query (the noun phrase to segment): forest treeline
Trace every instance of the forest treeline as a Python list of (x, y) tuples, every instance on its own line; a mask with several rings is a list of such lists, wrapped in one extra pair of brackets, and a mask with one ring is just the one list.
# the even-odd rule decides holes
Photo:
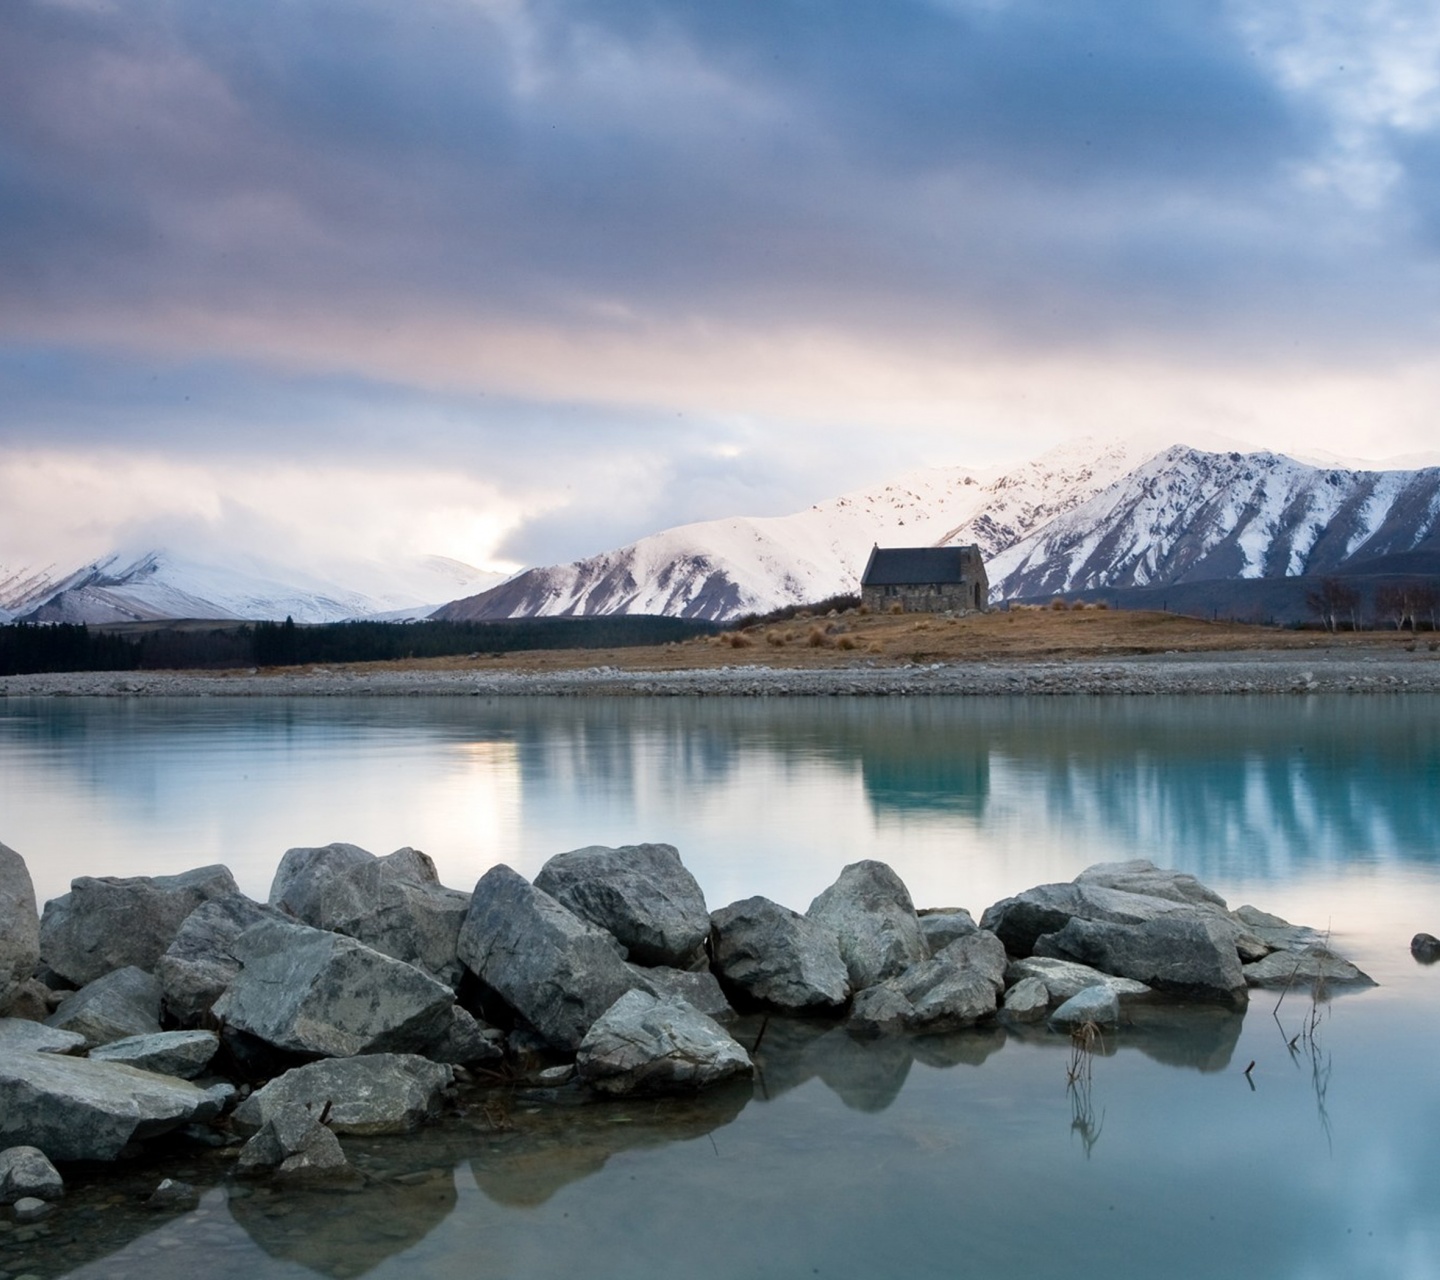
[(264, 622), (210, 629), (166, 629), (129, 633), (90, 628), (82, 624), (13, 624), (0, 627), (0, 675), (82, 671), (214, 669), (379, 661), (475, 654), (492, 655), (534, 649), (599, 649), (661, 644), (719, 632), (720, 628), (709, 622), (653, 616), (618, 616), (587, 618), (539, 618), (481, 622), (428, 622), (405, 624), (364, 621), (314, 625)]

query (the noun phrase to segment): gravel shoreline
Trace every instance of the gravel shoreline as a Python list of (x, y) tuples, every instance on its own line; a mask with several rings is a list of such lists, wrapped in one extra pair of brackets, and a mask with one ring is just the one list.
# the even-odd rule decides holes
[(595, 696), (870, 696), (1119, 695), (1440, 692), (1440, 654), (1418, 649), (1414, 652), (1345, 652), (1250, 651), (1145, 655), (1135, 657), (1016, 662), (940, 663), (920, 666), (787, 670), (745, 665), (673, 671), (628, 671), (606, 666), (544, 673), (396, 670), (367, 672), (314, 670), (268, 674), (140, 672), (43, 674), (0, 678), (0, 697), (68, 697)]

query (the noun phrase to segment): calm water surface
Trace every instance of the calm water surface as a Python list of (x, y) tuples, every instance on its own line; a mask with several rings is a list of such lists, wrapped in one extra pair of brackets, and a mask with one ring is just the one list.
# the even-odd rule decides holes
[(206, 1192), (199, 1212), (166, 1219), (131, 1209), (159, 1172), (76, 1183), (46, 1235), (23, 1241), (0, 1229), (0, 1274), (111, 1276), (439, 1276), (765, 1277), (874, 1275), (1440, 1277), (1440, 973), (1410, 960), (1408, 937), (1440, 930), (1440, 701), (1429, 698), (1279, 699), (678, 701), (0, 701), (0, 840), (25, 854), (43, 898), (63, 892), (74, 874), (157, 874), (221, 860), (259, 897), (285, 847), (347, 839), (380, 853), (410, 843), (434, 855), (446, 882), (465, 888), (497, 860), (531, 876), (550, 854), (587, 843), (674, 842), (715, 907), (758, 891), (802, 910), (849, 860), (878, 856), (899, 870), (920, 904), (982, 908), (1000, 897), (1102, 860), (1143, 856), (1194, 872), (1225, 895), (1323, 928), (1383, 985), (1330, 1003), (1313, 1041), (1287, 1048), (1308, 1006), (1259, 995), (1244, 1015), (1203, 1008), (1143, 1016), (1103, 1047), (1087, 1097), (1066, 1089), (1067, 1042), (1042, 1031), (981, 1030), (933, 1040), (863, 1044), (828, 1026), (769, 1028), (756, 1084), (687, 1103), (612, 1104), (556, 1113), (512, 1098), (411, 1138), (346, 1144), (372, 1182), (347, 1196), (230, 1190), (220, 1159), (196, 1155), (185, 1170)]

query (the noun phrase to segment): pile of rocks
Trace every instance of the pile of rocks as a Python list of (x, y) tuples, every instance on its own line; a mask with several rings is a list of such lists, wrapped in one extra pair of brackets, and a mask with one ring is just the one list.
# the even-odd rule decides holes
[(724, 1027), (738, 1009), (835, 1018), (855, 1037), (952, 1032), (985, 1021), (1117, 1024), (1123, 1002), (1179, 995), (1237, 1003), (1251, 985), (1368, 983), (1366, 976), (1327, 949), (1317, 934), (1246, 906), (1235, 911), (1192, 877), (1138, 862), (1094, 866), (1069, 883), (1041, 886), (991, 906), (978, 922), (959, 908), (917, 912), (903, 881), (883, 862), (854, 863), (801, 914), (757, 896), (713, 912), (671, 845), (583, 848), (551, 858), (532, 884), (504, 864), (491, 868), (468, 894), (440, 885), (432, 860), (411, 848), (381, 858), (350, 844), (287, 851), (263, 905), (242, 895), (223, 866), (156, 878), (82, 877), (39, 915), (23, 859), (0, 845), (0, 1113), (7, 1150), (0, 1156), (0, 1194), (36, 1213), (63, 1187), (50, 1161), (113, 1160), (147, 1139), (179, 1129), (205, 1144), (245, 1141), (237, 1173), (332, 1179), (352, 1177), (336, 1135), (403, 1132), (437, 1116), (456, 1077), (489, 1068), (609, 1095), (691, 1092), (753, 1071), (750, 1055)]

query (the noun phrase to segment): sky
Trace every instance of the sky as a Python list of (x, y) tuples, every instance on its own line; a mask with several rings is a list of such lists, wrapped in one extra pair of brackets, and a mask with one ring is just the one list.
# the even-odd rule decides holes
[(1169, 442), (1222, 436), (1255, 447), (1381, 460), (1434, 451), (1440, 436), (1440, 17), (1426, 0), (410, 0), (6, 0), (0, 7), (0, 566), (72, 566), (122, 545), (270, 554), (311, 567), (436, 552), (497, 570), (575, 559), (693, 519), (785, 513), (921, 466), (1002, 466), (1080, 437), (1147, 433)]

